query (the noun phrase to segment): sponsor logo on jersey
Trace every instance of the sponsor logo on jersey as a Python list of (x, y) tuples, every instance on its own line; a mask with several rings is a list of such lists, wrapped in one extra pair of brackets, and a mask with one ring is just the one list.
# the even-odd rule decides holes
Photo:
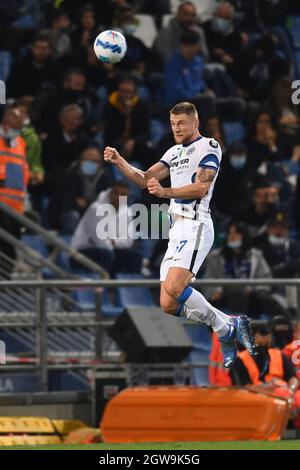
[(182, 166), (180, 165), (188, 164), (189, 162), (189, 158), (187, 158), (182, 160), (175, 162), (176, 161), (170, 162), (170, 168), (175, 167)]

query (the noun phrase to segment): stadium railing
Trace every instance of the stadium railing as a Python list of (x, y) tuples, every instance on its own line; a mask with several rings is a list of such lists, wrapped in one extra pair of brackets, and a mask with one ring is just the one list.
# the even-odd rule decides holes
[[(33, 365), (29, 364), (17, 364), (13, 365), (7, 364), (0, 367), (8, 371), (29, 370), (34, 370), (39, 373), (42, 391), (48, 391), (48, 371), (55, 369), (87, 369), (91, 368), (90, 363), (64, 364), (48, 364), (47, 347), (47, 295), (54, 289), (58, 289), (64, 291), (77, 288), (88, 289), (95, 289), (95, 310), (94, 319), (89, 319), (88, 326), (97, 328), (95, 354), (97, 359), (102, 360), (102, 336), (105, 328), (111, 326), (113, 320), (106, 320), (101, 316), (102, 296), (102, 292), (104, 288), (111, 288), (128, 287), (126, 288), (140, 287), (159, 288), (160, 284), (158, 280), (143, 279), (125, 280), (119, 279), (117, 280), (36, 280), (0, 281), (0, 292), (10, 289), (34, 289), (36, 296), (36, 320), (31, 323), (26, 323), (26, 328), (33, 328), (36, 332), (36, 361)], [(194, 287), (198, 288), (206, 286), (240, 287), (249, 286), (253, 287), (258, 286), (281, 287), (294, 286), (297, 291), (297, 300), (296, 319), (300, 320), (300, 279), (243, 279), (239, 280), (223, 279), (203, 279), (193, 283)], [(2, 330), (24, 326), (24, 324), (19, 324), (6, 317), (5, 322), (0, 322), (0, 329)], [(56, 325), (51, 322), (51, 326), (66, 327), (73, 323), (71, 319), (59, 321)], [(82, 326), (83, 327), (87, 325), (87, 319), (83, 314), (82, 321), (76, 322), (76, 326)]]

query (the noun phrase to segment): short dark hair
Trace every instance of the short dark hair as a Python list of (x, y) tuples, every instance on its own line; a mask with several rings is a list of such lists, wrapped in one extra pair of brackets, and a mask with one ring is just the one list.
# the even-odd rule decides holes
[(193, 2), (189, 1), (185, 1), (179, 5), (177, 12), (180, 12), (182, 9), (183, 8), (186, 6), (191, 6), (196, 10), (195, 4)]
[(120, 84), (125, 83), (133, 83), (136, 88), (137, 86), (137, 82), (134, 76), (129, 74), (123, 74), (121, 73), (118, 78), (117, 86), (119, 87)]
[(69, 17), (68, 11), (63, 8), (57, 8), (59, 9), (55, 9), (52, 15), (52, 22), (58, 19), (63, 16), (65, 16)]
[(200, 36), (198, 32), (193, 30), (184, 30), (180, 36), (180, 43), (182, 44), (193, 45), (200, 44), (200, 40), (201, 40)]
[(40, 31), (42, 32), (37, 33), (34, 37), (31, 43), (32, 46), (38, 42), (48, 42), (49, 45), (52, 49), (53, 45), (53, 44), (49, 35), (48, 32), (44, 31)]
[(71, 75), (78, 75), (86, 77), (85, 72), (81, 69), (78, 67), (73, 67), (68, 69), (67, 69), (64, 74), (63, 79), (65, 80), (69, 78), (70, 78)]
[(177, 104), (170, 110), (170, 114), (178, 115), (179, 114), (186, 114), (190, 116), (193, 115), (198, 116), (198, 113), (196, 108), (194, 104), (189, 102), (181, 102)]

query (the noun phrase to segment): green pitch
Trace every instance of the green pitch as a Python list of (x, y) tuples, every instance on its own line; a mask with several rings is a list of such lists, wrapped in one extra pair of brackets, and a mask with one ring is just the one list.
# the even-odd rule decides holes
[(223, 442), (194, 442), (172, 443), (126, 444), (107, 444), (79, 445), (72, 445), (66, 446), (62, 445), (32, 446), (20, 446), (2, 447), (1, 450), (94, 450), (98, 451), (105, 450), (173, 450), (227, 450), (300, 450), (300, 440), (286, 440), (282, 441), (271, 442), (263, 441), (245, 441)]

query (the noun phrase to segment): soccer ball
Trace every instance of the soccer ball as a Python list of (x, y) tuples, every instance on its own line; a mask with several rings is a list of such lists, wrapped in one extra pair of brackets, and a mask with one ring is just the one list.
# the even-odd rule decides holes
[(126, 40), (122, 33), (115, 31), (111, 30), (107, 30), (100, 33), (95, 40), (94, 45), (94, 50), (97, 57), (100, 61), (110, 64), (114, 64), (120, 62), (126, 54), (127, 49), (127, 45)]

